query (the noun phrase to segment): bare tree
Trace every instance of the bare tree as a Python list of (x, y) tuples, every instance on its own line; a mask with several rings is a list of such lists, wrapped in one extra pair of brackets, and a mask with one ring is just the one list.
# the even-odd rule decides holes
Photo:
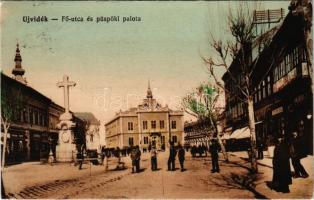
[[(270, 51), (262, 51), (269, 48), (272, 36), (276, 32), (277, 27), (274, 28), (257, 37), (255, 33), (255, 24), (253, 20), (253, 9), (249, 8), (248, 4), (240, 5), (236, 13), (229, 12), (228, 25), (233, 41), (228, 41), (216, 40), (212, 35), (210, 44), (215, 53), (215, 55), (208, 58), (203, 57), (202, 59), (207, 65), (210, 75), (219, 87), (224, 90), (226, 94), (234, 96), (238, 100), (246, 105), (246, 109), (248, 118), (248, 126), (250, 131), (251, 149), (251, 167), (252, 173), (256, 173), (258, 171), (256, 155), (257, 151), (256, 146), (256, 137), (254, 111), (254, 105), (253, 98), (256, 91), (255, 86), (259, 85), (266, 77), (269, 73), (271, 69), (278, 61), (282, 56), (284, 48), (281, 46), (280, 48), (273, 45)], [(254, 80), (254, 71), (258, 65), (260, 57), (263, 54), (269, 56), (269, 60), (268, 67), (265, 73), (259, 75), (258, 80)], [(226, 88), (216, 73), (216, 69), (223, 69), (230, 82), (230, 88)], [(236, 69), (228, 66), (233, 65), (237, 66)]]
[(10, 128), (13, 121), (16, 116), (21, 115), (23, 98), (22, 92), (19, 88), (17, 89), (13, 89), (9, 87), (6, 85), (2, 84), (1, 99), (1, 127), (2, 125), (4, 131), (3, 138), (2, 160), (2, 168), (4, 167), (5, 163), (6, 150), (7, 146), (7, 142), (9, 131)]
[(212, 133), (211, 137), (217, 137), (226, 161), (228, 161), (228, 155), (222, 142), (220, 136), (218, 127), (219, 123), (218, 121), (219, 115), (225, 110), (220, 106), (218, 102), (220, 97), (221, 97), (222, 91), (219, 87), (209, 83), (206, 84), (202, 84), (196, 88), (196, 91), (190, 93), (185, 96), (182, 100), (182, 105), (186, 113), (187, 113), (195, 117), (200, 121), (207, 121), (211, 128)]

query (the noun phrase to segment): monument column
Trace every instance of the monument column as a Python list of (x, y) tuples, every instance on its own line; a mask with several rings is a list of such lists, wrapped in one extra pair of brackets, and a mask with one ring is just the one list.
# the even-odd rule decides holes
[(58, 83), (57, 84), (58, 87), (63, 87), (65, 113), (63, 113), (60, 117), (60, 122), (56, 125), (59, 130), (59, 135), (58, 144), (56, 147), (56, 157), (57, 161), (62, 162), (66, 162), (73, 161), (75, 156), (76, 156), (76, 147), (74, 139), (74, 135), (73, 128), (75, 127), (75, 123), (72, 120), (72, 115), (69, 110), (69, 87), (73, 87), (77, 84), (75, 82), (69, 81), (69, 77), (66, 75), (63, 76), (63, 81)]

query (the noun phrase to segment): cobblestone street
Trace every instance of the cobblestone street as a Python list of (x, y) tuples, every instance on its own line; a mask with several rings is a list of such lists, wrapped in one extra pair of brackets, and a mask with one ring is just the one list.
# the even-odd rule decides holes
[[(66, 164), (60, 164), (52, 166), (35, 163), (29, 163), (8, 167), (4, 171), (4, 183), (7, 194), (11, 197), (20, 198), (126, 198), (311, 198), (313, 193), (313, 177), (312, 168), (310, 171), (311, 177), (307, 179), (294, 179), (291, 188), (291, 193), (287, 194), (278, 193), (268, 189), (265, 182), (271, 180), (272, 174), (272, 169), (267, 166), (259, 166), (259, 172), (254, 180), (250, 181), (247, 175), (249, 166), (248, 162), (234, 155), (230, 155), (230, 163), (220, 160), (221, 173), (210, 173), (211, 164), (210, 157), (192, 158), (187, 152), (186, 167), (187, 171), (181, 172), (177, 163), (177, 171), (167, 171), (167, 160), (168, 152), (159, 153), (158, 162), (158, 171), (152, 172), (150, 168), (150, 163), (149, 154), (143, 153), (141, 165), (142, 172), (133, 174), (131, 173), (129, 156), (122, 159), (126, 162), (127, 170), (115, 171), (116, 160), (112, 157), (109, 162), (109, 170), (105, 171), (105, 166), (92, 166), (88, 164), (83, 165), (83, 170), (79, 170), (72, 165)], [(33, 176), (32, 180), (27, 176)]]

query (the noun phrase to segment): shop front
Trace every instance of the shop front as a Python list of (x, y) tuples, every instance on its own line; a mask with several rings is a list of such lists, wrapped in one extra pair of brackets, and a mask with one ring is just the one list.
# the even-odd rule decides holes
[(20, 131), (12, 129), (9, 131), (6, 149), (6, 163), (9, 164), (19, 163), (25, 161), (27, 158), (27, 147), (24, 132), (20, 130)]

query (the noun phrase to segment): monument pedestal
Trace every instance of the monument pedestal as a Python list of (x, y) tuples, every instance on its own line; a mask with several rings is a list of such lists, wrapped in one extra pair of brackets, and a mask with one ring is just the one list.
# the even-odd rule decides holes
[(56, 147), (56, 158), (58, 162), (70, 162), (75, 160), (76, 158), (76, 152), (77, 154), (76, 145), (74, 139), (74, 133), (72, 129), (75, 125), (76, 124), (69, 120), (65, 120), (67, 121), (61, 121), (58, 125), (59, 129), (60, 127), (59, 134), (59, 142), (57, 146)]
[(56, 83), (58, 87), (62, 87), (64, 88), (63, 93), (64, 91), (64, 101), (65, 113), (63, 113), (60, 117), (60, 123), (56, 126), (59, 130), (59, 141), (57, 146), (56, 147), (56, 157), (57, 161), (62, 162), (67, 162), (74, 161), (76, 157), (76, 149), (75, 140), (73, 129), (74, 126), (75, 128), (75, 124), (72, 120), (72, 115), (69, 111), (69, 89), (72, 85), (73, 87), (77, 84), (74, 82), (69, 81), (69, 77), (66, 75), (63, 76), (63, 80), (64, 81)]

